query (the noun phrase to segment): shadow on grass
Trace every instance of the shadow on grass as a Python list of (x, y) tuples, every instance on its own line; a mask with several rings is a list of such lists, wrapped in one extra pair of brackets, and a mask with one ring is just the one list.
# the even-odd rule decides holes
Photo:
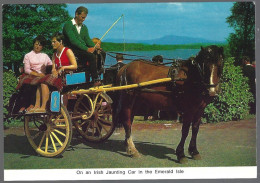
[[(74, 138), (75, 136), (72, 139), (70, 146), (68, 149), (70, 151), (74, 151), (78, 149), (90, 149), (103, 150), (120, 154), (120, 155), (131, 158), (126, 152), (125, 147), (124, 141), (122, 140), (111, 140), (109, 139), (105, 141), (100, 143), (88, 142), (86, 141), (82, 138), (78, 137)], [(136, 149), (138, 150), (141, 155), (146, 156), (151, 156), (160, 159), (166, 159), (176, 162), (174, 163), (178, 163), (178, 160), (176, 159), (171, 158), (172, 154), (175, 155), (175, 149), (167, 147), (170, 145), (173, 146), (172, 144), (157, 143), (134, 141)], [(79, 144), (84, 144), (86, 147), (79, 146)]]
[(31, 156), (37, 156), (36, 151), (35, 153), (33, 149), (30, 145), (28, 141), (26, 136), (19, 136), (14, 134), (10, 134), (5, 137), (4, 138), (4, 153), (9, 153), (25, 155), (20, 157), (23, 158), (27, 158)]
[[(4, 153), (20, 154), (23, 155), (19, 158), (23, 159), (28, 158), (33, 156), (34, 157), (43, 157), (39, 155), (38, 155), (32, 147), (28, 141), (26, 136), (20, 136), (12, 134), (10, 134), (5, 137), (4, 138)], [(56, 158), (58, 159), (63, 157), (61, 154), (60, 156), (54, 157), (51, 158)]]
[[(66, 151), (75, 151), (78, 149), (88, 149), (103, 150), (116, 153), (126, 157), (130, 157), (126, 152), (124, 142), (123, 140), (111, 140), (109, 139), (103, 142), (99, 143), (87, 142), (81, 136), (73, 135), (70, 145)], [(4, 153), (18, 154), (23, 155), (19, 158), (28, 158), (32, 156), (39, 156), (34, 150), (29, 143), (26, 136), (12, 134), (8, 134), (4, 139)], [(177, 159), (171, 158), (173, 153), (174, 156), (176, 151), (172, 148), (167, 147), (170, 146), (174, 146), (171, 144), (157, 143), (134, 141), (137, 149), (141, 155), (146, 156), (151, 156), (160, 159), (167, 159), (178, 163)], [(86, 145), (81, 147), (80, 144)], [(62, 158), (62, 154), (61, 156), (56, 158)]]

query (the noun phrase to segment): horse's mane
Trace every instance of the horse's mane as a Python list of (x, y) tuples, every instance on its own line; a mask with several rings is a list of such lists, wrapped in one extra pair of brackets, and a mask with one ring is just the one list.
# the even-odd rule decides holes
[[(218, 60), (218, 56), (220, 55), (224, 56), (223, 51), (223, 47), (219, 47), (215, 45), (211, 45), (206, 47), (201, 47), (201, 50), (200, 51), (195, 58), (194, 58), (196, 62), (199, 62), (200, 60), (204, 60), (206, 59), (208, 61), (206, 62), (211, 62), (216, 63)], [(205, 58), (205, 54), (206, 55), (211, 58), (210, 59), (206, 58)]]

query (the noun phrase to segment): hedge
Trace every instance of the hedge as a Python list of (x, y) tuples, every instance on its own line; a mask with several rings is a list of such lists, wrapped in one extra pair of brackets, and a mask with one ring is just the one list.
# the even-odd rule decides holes
[(17, 78), (14, 73), (13, 71), (9, 70), (3, 72), (3, 113), (5, 118), (8, 113), (7, 108), (7, 107), (9, 103), (9, 100), (12, 95), (12, 94), (16, 92), (16, 87), (18, 82)]
[(243, 76), (242, 69), (238, 66), (234, 66), (234, 58), (230, 57), (225, 61), (223, 70), (223, 74), (221, 80), (221, 92), (217, 98), (210, 104), (206, 107), (203, 118), (202, 117), (202, 122), (206, 122), (210, 123), (223, 121), (238, 120), (243, 119), (248, 116), (250, 108), (248, 104), (254, 100), (252, 94), (249, 90), (248, 78)]

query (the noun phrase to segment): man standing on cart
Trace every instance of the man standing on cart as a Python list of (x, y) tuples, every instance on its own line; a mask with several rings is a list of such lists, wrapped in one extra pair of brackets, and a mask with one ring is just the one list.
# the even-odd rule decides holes
[(97, 86), (101, 84), (98, 77), (96, 63), (96, 59), (94, 54), (93, 53), (95, 50), (95, 45), (91, 39), (90, 38), (87, 26), (83, 24), (86, 18), (88, 13), (88, 9), (82, 6), (81, 6), (76, 9), (75, 16), (71, 21), (66, 22), (63, 28), (63, 32), (65, 39), (65, 44), (70, 48), (71, 48), (75, 55), (78, 59), (78, 63), (79, 67), (83, 67), (89, 66), (91, 77), (92, 75), (92, 81), (94, 81), (94, 86)]

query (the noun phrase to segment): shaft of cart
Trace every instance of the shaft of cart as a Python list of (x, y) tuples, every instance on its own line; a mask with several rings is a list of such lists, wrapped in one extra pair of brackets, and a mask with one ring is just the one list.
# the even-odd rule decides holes
[(84, 89), (76, 90), (71, 92), (71, 94), (87, 94), (94, 93), (105, 92), (121, 90), (136, 88), (160, 83), (168, 82), (172, 81), (172, 78), (161, 78), (163, 79), (158, 79), (134, 84), (119, 86), (112, 87), (112, 85), (107, 85), (96, 87), (90, 88), (86, 90)]

